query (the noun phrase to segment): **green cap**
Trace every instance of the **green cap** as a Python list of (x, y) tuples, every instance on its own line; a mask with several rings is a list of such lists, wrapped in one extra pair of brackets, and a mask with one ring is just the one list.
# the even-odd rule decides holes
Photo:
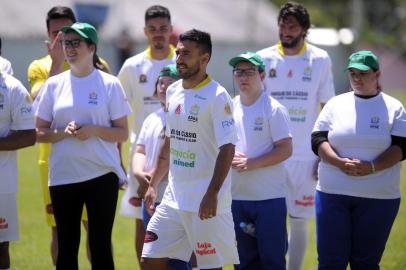
[(180, 79), (180, 78), (177, 73), (176, 64), (171, 64), (164, 67), (159, 74), (159, 77), (166, 76), (172, 77), (173, 78), (177, 80)]
[(367, 71), (371, 69), (375, 70), (379, 70), (379, 60), (377, 56), (370, 51), (364, 50), (353, 53), (349, 56), (349, 60), (348, 64), (347, 69), (356, 69), (364, 71)]
[(235, 67), (238, 63), (243, 62), (249, 62), (256, 66), (257, 66), (259, 71), (264, 71), (265, 69), (265, 65), (261, 57), (257, 54), (253, 52), (249, 51), (246, 51), (233, 58), (229, 61), (229, 64), (233, 67)]
[(70, 30), (72, 30), (78, 34), (85, 39), (90, 40), (92, 43), (97, 45), (98, 39), (97, 31), (96, 31), (95, 27), (87, 23), (77, 22), (69, 26), (65, 26), (60, 29), (60, 31), (65, 33), (69, 31)]

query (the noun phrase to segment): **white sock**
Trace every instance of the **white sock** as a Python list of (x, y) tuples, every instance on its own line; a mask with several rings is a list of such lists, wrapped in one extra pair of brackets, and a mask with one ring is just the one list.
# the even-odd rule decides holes
[(293, 218), (289, 217), (290, 225), (289, 241), (288, 250), (288, 263), (287, 270), (301, 270), (303, 263), (306, 250), (308, 243), (308, 220), (300, 218)]

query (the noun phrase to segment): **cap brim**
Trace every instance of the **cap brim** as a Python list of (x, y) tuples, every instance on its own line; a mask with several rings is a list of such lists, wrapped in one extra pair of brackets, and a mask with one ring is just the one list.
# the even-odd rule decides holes
[(81, 36), (82, 37), (86, 39), (90, 39), (87, 35), (80, 30), (78, 29), (73, 28), (70, 26), (65, 26), (61, 28), (60, 31), (64, 33), (65, 33), (70, 30), (74, 31), (75, 32)]
[(248, 62), (252, 63), (249, 59), (242, 57), (238, 56), (233, 58), (229, 61), (229, 64), (233, 67), (235, 67), (238, 63), (243, 62)]
[(355, 69), (363, 71), (368, 71), (372, 68), (368, 66), (363, 64), (358, 63), (355, 63), (348, 65), (349, 66), (345, 69), (347, 70), (351, 69)]

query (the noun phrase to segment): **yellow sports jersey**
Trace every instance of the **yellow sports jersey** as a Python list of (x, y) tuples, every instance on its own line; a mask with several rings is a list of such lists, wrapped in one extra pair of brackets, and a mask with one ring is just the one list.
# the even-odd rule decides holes
[[(53, 214), (53, 211), (48, 186), (48, 160), (51, 150), (51, 143), (39, 143), (39, 158), (38, 162), (39, 166), (41, 182), (43, 191), (45, 208), (46, 212), (46, 217), (48, 225), (54, 227), (56, 226)], [(31, 88), (30, 93), (33, 98), (35, 98), (43, 84), (45, 83), (48, 78), (49, 72), (51, 68), (52, 62), (50, 55), (41, 58), (33, 61), (30, 65), (28, 69), (28, 80)], [(107, 70), (111, 70), (108, 64), (104, 59), (100, 59), (102, 64), (106, 67)], [(70, 69), (68, 62), (65, 61), (63, 71)], [(82, 219), (87, 220), (87, 212), (83, 211)]]

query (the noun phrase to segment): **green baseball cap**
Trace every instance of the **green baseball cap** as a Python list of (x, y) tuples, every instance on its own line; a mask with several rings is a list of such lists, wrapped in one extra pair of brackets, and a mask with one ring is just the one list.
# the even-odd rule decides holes
[(379, 70), (379, 59), (375, 54), (370, 51), (366, 50), (362, 50), (354, 53), (350, 55), (348, 61), (349, 59), (348, 65), (346, 69), (359, 69), (357, 70), (367, 71), (371, 69), (375, 70)]
[(256, 66), (257, 66), (259, 71), (264, 71), (265, 69), (265, 65), (261, 57), (257, 54), (253, 52), (249, 51), (246, 51), (233, 58), (229, 61), (229, 64), (233, 67), (235, 67), (238, 63), (243, 62), (249, 62)]
[(171, 64), (164, 67), (159, 74), (159, 77), (166, 76), (172, 77), (173, 78), (177, 80), (180, 79), (180, 78), (177, 73), (176, 64)]
[(60, 31), (65, 33), (69, 31), (69, 30), (73, 30), (75, 32), (85, 39), (90, 40), (92, 43), (97, 45), (98, 41), (98, 38), (97, 31), (94, 26), (90, 25), (92, 24), (77, 22), (69, 26), (65, 26), (60, 29)]

